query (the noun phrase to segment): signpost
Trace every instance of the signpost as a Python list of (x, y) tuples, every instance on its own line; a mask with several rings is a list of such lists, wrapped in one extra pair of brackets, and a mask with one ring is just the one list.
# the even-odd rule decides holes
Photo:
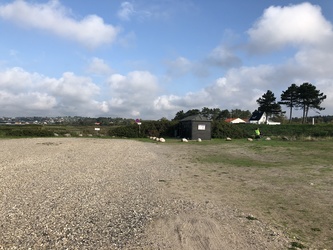
[(140, 119), (137, 118), (135, 121), (138, 125), (139, 129), (139, 136), (140, 134), (140, 129), (141, 123)]

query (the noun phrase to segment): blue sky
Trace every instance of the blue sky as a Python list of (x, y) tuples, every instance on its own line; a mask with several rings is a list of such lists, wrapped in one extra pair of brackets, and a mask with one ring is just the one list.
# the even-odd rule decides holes
[[(207, 1), (197, 0), (108, 0), (84, 1), (72, 0), (28, 1), (18, 0), (14, 1), (0, 0), (0, 116), (64, 116), (115, 117), (148, 119), (173, 118), (178, 111), (205, 107), (225, 109), (238, 109), (254, 111), (257, 107), (256, 100), (268, 90), (272, 90), (279, 102), (281, 93), (293, 83), (300, 85), (309, 81), (328, 97), (322, 104), (325, 109), (321, 115), (333, 115), (333, 14), (333, 2), (325, 0), (319, 1), (277, 1), (211, 0)], [(316, 115), (313, 110), (308, 115)]]

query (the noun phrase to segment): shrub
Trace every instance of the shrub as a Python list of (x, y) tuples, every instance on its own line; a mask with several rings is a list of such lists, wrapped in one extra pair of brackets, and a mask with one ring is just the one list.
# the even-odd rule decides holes
[(15, 137), (50, 137), (54, 136), (54, 133), (52, 131), (40, 129), (14, 129), (6, 131), (6, 136)]
[(223, 121), (217, 121), (212, 123), (212, 138), (224, 138), (229, 137), (237, 139), (238, 138), (243, 138), (249, 136), (242, 128), (237, 125), (239, 124), (233, 124), (227, 123)]
[(173, 137), (176, 129), (178, 122), (165, 120), (160, 120), (162, 121), (143, 121), (140, 126), (136, 124), (127, 125), (125, 126), (113, 127), (110, 129), (108, 134), (111, 136), (124, 137), (132, 138), (153, 136), (158, 137), (164, 136), (162, 137)]
[(109, 130), (108, 134), (111, 136), (122, 137), (134, 138), (139, 137), (139, 129), (137, 124), (131, 124), (133, 125), (115, 127)]

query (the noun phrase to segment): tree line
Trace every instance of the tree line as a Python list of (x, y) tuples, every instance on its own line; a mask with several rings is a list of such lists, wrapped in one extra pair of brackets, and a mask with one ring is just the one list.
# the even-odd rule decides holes
[[(273, 92), (269, 90), (256, 100), (257, 104), (259, 105), (257, 111), (266, 112), (267, 116), (265, 117), (273, 117), (273, 120), (277, 121), (281, 121), (285, 120), (285, 113), (287, 112), (282, 111), (281, 105), (284, 105), (289, 108), (289, 122), (291, 122), (293, 118), (292, 119), (293, 110), (303, 110), (302, 115), (301, 122), (304, 123), (307, 121), (309, 110), (316, 110), (318, 114), (320, 111), (326, 109), (320, 105), (326, 99), (326, 95), (322, 94), (313, 84), (305, 82), (299, 86), (294, 83), (281, 93), (280, 101), (277, 101)], [(226, 109), (222, 110), (219, 108), (211, 108), (205, 107), (200, 110), (198, 109), (192, 109), (185, 112), (182, 110), (177, 112), (173, 120), (181, 120), (186, 117), (194, 115), (201, 115), (206, 118), (214, 121), (225, 120), (228, 118), (235, 118), (248, 119), (253, 113), (247, 110), (234, 109), (230, 111)]]
[(285, 91), (283, 91), (280, 97), (281, 101), (277, 102), (273, 92), (270, 90), (263, 94), (263, 96), (257, 99), (258, 111), (266, 112), (267, 116), (281, 116), (284, 112), (281, 111), (281, 105), (286, 105), (289, 109), (289, 123), (292, 119), (292, 114), (294, 109), (298, 109), (302, 110), (302, 123), (305, 123), (307, 121), (308, 115), (310, 109), (315, 110), (319, 113), (319, 111), (326, 109), (321, 106), (322, 102), (326, 99), (326, 95), (318, 90), (313, 84), (305, 82), (299, 86), (294, 83), (289, 86)]
[(226, 109), (222, 110), (219, 108), (211, 108), (205, 107), (200, 110), (198, 109), (192, 109), (185, 112), (182, 110), (177, 112), (173, 120), (179, 121), (189, 116), (198, 115), (200, 115), (210, 120), (218, 121), (221, 120), (225, 120), (229, 118), (236, 118), (247, 119), (251, 116), (251, 112), (248, 110), (234, 109), (230, 110), (230, 111)]

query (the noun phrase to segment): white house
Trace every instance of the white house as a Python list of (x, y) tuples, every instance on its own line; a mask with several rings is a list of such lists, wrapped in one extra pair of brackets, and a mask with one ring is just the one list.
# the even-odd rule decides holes
[[(252, 114), (252, 115), (249, 120), (249, 123), (256, 124), (262, 124), (275, 125), (279, 125), (282, 123), (278, 122), (269, 121), (265, 112), (258, 111), (254, 111)], [(267, 122), (266, 124), (266, 120), (267, 118)]]

